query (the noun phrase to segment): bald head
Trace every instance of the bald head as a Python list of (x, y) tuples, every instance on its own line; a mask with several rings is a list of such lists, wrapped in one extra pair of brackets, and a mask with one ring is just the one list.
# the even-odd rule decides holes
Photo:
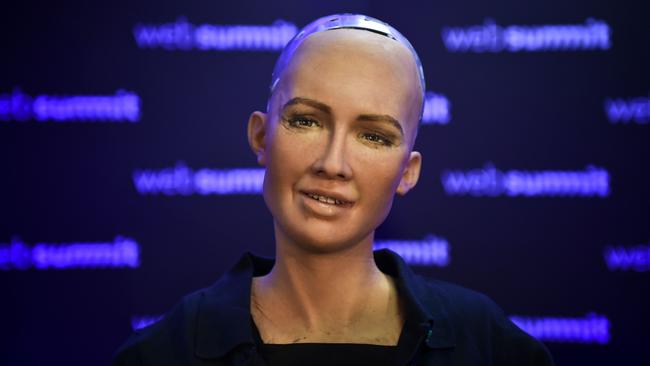
[(343, 28), (314, 33), (308, 36), (292, 53), (273, 88), (268, 112), (273, 116), (279, 114), (283, 106), (293, 98), (297, 97), (317, 100), (326, 105), (343, 105), (352, 108), (360, 114), (389, 116), (399, 123), (407, 141), (414, 141), (422, 108), (423, 90), (418, 64), (412, 52), (403, 44), (386, 36), (366, 30)]

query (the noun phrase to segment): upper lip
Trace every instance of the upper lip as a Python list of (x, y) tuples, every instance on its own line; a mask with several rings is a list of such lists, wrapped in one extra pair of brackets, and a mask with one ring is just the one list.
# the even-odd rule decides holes
[(342, 193), (331, 191), (324, 190), (320, 189), (304, 189), (299, 191), (303, 192), (301, 193), (308, 194), (312, 194), (322, 196), (329, 197), (347, 204), (349, 204), (353, 203), (353, 199), (349, 198), (349, 197)]

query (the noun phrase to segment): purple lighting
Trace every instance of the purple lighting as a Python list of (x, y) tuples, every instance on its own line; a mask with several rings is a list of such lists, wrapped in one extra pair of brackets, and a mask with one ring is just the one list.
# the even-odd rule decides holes
[(113, 95), (87, 95), (63, 96), (39, 95), (33, 98), (16, 88), (11, 94), (0, 94), (0, 121), (25, 121), (33, 119), (39, 122), (89, 122), (93, 121), (102, 122), (138, 122), (140, 118), (140, 98), (135, 93), (119, 90)]
[(15, 236), (9, 244), (0, 244), (0, 270), (26, 270), (32, 268), (40, 270), (49, 269), (79, 269), (102, 268), (137, 268), (139, 264), (139, 245), (134, 239), (118, 236), (111, 242), (86, 242), (64, 243), (37, 243), (32, 247), (24, 243)]
[(606, 50), (611, 47), (610, 28), (606, 22), (589, 18), (582, 24), (538, 25), (513, 25), (504, 27), (496, 24), (492, 19), (486, 19), (483, 25), (477, 25), (466, 27), (444, 27), (442, 31), (442, 39), (447, 50), (451, 52), (473, 52), (477, 53), (506, 51), (511, 52), (537, 52), (560, 51)]
[(450, 246), (446, 239), (433, 235), (429, 235), (423, 240), (377, 240), (374, 245), (375, 250), (387, 248), (397, 253), (409, 264), (421, 266), (427, 266), (431, 265), (435, 266), (444, 267), (448, 265), (450, 261)]
[(150, 316), (133, 316), (131, 319), (131, 325), (133, 330), (135, 331), (141, 329), (157, 322), (162, 319), (164, 315), (160, 315), (152, 316), (148, 315)]
[(589, 166), (583, 171), (527, 171), (513, 170), (504, 172), (496, 169), (491, 163), (487, 163), (484, 168), (467, 171), (443, 171), (441, 179), (443, 187), (448, 195), (464, 195), (493, 197), (502, 195), (513, 196), (538, 197), (606, 197), (610, 194), (609, 175), (606, 169)]
[(450, 108), (451, 110), (451, 104), (447, 97), (441, 94), (428, 91), (425, 96), (425, 102), (422, 120), (422, 124), (436, 124), (445, 125), (449, 123), (451, 119)]
[(641, 125), (645, 125), (650, 124), (650, 97), (638, 97), (636, 98), (624, 99), (620, 98), (614, 99), (606, 99), (604, 103), (605, 111), (609, 120), (613, 124), (629, 124), (632, 122)]
[(133, 174), (133, 180), (136, 190), (143, 195), (154, 195), (161, 194), (169, 196), (180, 195), (186, 196), (195, 194), (202, 195), (227, 195), (258, 194), (262, 193), (262, 186), (265, 170), (260, 168), (216, 169), (203, 168), (196, 171), (188, 167), (182, 162), (178, 162), (175, 167), (158, 170), (136, 170)]
[(590, 343), (607, 344), (610, 340), (610, 321), (604, 316), (593, 313), (589, 313), (583, 318), (549, 317), (537, 317), (511, 316), (510, 319), (520, 328), (536, 338), (542, 341), (565, 343)]
[(225, 25), (207, 24), (195, 25), (189, 22), (183, 17), (179, 17), (176, 22), (156, 25), (150, 24), (136, 24), (133, 30), (133, 34), (138, 47), (145, 49), (160, 48), (166, 50), (188, 50), (197, 49), (203, 51), (228, 51), (233, 50), (256, 51), (280, 51), (298, 31), (297, 27), (293, 24), (282, 20), (277, 20), (271, 25)]
[(622, 271), (633, 270), (637, 272), (641, 272), (650, 271), (650, 244), (642, 244), (630, 247), (618, 246), (609, 246), (605, 248), (603, 253), (606, 264), (610, 271), (614, 271), (618, 270)]

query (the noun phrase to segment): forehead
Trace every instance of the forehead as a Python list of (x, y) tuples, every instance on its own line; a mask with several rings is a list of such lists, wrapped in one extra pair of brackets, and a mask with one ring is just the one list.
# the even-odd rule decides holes
[(312, 34), (299, 46), (286, 68), (278, 86), (285, 101), (296, 96), (316, 99), (329, 105), (335, 110), (339, 107), (349, 110), (357, 109), (359, 113), (377, 113), (394, 115), (403, 125), (413, 119), (417, 125), (421, 100), (421, 92), (416, 64), (410, 51), (403, 45), (389, 38), (366, 30), (346, 29), (337, 29)]

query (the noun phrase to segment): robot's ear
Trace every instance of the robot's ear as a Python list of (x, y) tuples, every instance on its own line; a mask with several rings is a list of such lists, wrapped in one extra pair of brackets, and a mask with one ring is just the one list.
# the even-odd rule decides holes
[(420, 153), (416, 151), (411, 151), (408, 161), (405, 167), (400, 181), (396, 191), (399, 195), (404, 195), (410, 191), (417, 183), (419, 178), (421, 167), (422, 158)]
[(267, 116), (264, 112), (256, 111), (250, 115), (248, 123), (248, 139), (250, 147), (257, 157), (257, 163), (263, 166), (267, 163), (266, 162), (265, 140), (267, 128)]

